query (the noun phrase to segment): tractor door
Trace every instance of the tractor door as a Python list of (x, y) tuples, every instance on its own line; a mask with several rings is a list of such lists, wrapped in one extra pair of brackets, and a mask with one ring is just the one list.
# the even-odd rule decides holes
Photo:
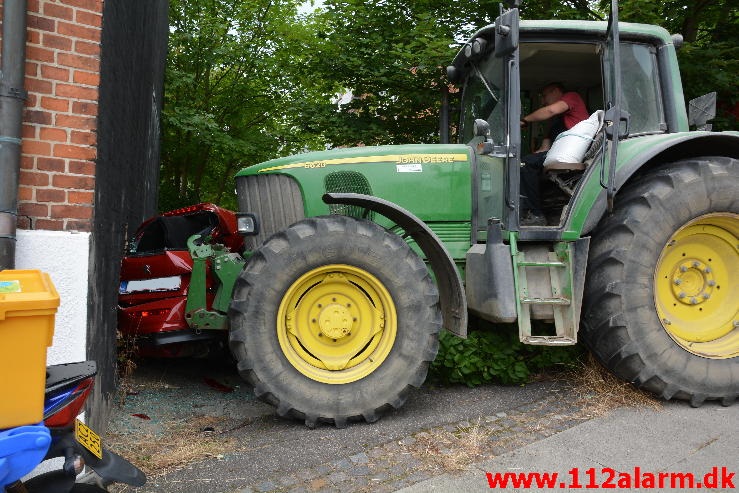
[(602, 167), (600, 180), (601, 184), (607, 191), (607, 200), (608, 212), (612, 211), (615, 192), (615, 174), (617, 159), (618, 141), (628, 135), (629, 129), (629, 114), (622, 108), (622, 78), (619, 29), (618, 20), (618, 0), (612, 0), (607, 32), (605, 59), (605, 79), (606, 109), (605, 113), (606, 131), (606, 137), (610, 142), (610, 150), (608, 164)]
[[(503, 11), (496, 20), (494, 38), (483, 36), (471, 40), (465, 50), (466, 76), (461, 104), (460, 141), (473, 147), (476, 151), (473, 225), (477, 230), (477, 239), (485, 239), (488, 218), (500, 218), (507, 230), (518, 230), (518, 222), (520, 143), (520, 112), (518, 50), (519, 12), (515, 1), (508, 4), (513, 7)], [(489, 45), (494, 41), (494, 49)]]

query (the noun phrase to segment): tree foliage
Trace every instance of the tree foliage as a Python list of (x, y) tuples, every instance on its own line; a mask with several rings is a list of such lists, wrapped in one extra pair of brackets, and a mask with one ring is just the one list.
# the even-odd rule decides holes
[(306, 25), (294, 22), (298, 0), (258, 0), (242, 1), (220, 0), (170, 0), (170, 31), (163, 118), (164, 140), (162, 161), (160, 209), (164, 209), (201, 200), (210, 200), (234, 206), (232, 175), (239, 169), (271, 158), (281, 153), (298, 151), (301, 147), (291, 131), (289, 114), (295, 81), (285, 68), (291, 65), (291, 48), (309, 35)]

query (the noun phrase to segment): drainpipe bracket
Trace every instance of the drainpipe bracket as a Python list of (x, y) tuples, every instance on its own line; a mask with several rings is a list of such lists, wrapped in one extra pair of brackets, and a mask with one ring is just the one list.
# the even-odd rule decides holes
[(0, 211), (0, 238), (5, 238), (15, 240), (16, 238), (15, 232), (16, 230), (17, 214), (12, 211)]
[(22, 88), (11, 87), (6, 83), (0, 81), (0, 97), (7, 97), (15, 99), (19, 99), (25, 101), (28, 96), (28, 92)]

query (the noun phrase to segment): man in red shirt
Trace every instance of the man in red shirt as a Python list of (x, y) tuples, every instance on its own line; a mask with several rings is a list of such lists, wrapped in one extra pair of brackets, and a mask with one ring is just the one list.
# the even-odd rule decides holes
[(532, 154), (526, 156), (522, 159), (521, 178), (521, 224), (531, 226), (542, 226), (547, 224), (541, 208), (541, 199), (539, 187), (539, 182), (546, 154), (557, 135), (589, 117), (586, 105), (578, 93), (572, 91), (566, 92), (560, 83), (550, 83), (542, 89), (541, 94), (544, 106), (525, 116), (521, 120), (521, 126), (525, 128), (529, 123), (551, 120), (550, 130), (547, 138), (544, 138), (539, 148)]

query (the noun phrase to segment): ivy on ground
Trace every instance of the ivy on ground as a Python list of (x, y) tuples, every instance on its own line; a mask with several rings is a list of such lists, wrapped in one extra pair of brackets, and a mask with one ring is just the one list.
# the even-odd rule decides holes
[(488, 383), (499, 383), (509, 385), (529, 382), (532, 376), (545, 370), (574, 368), (583, 352), (581, 346), (555, 347), (523, 345), (519, 340), (517, 331), (515, 327), (504, 326), (491, 328), (471, 330), (466, 340), (445, 331), (440, 334), (440, 346), (438, 354), (430, 369), (431, 377), (452, 384), (460, 383), (473, 387)]

